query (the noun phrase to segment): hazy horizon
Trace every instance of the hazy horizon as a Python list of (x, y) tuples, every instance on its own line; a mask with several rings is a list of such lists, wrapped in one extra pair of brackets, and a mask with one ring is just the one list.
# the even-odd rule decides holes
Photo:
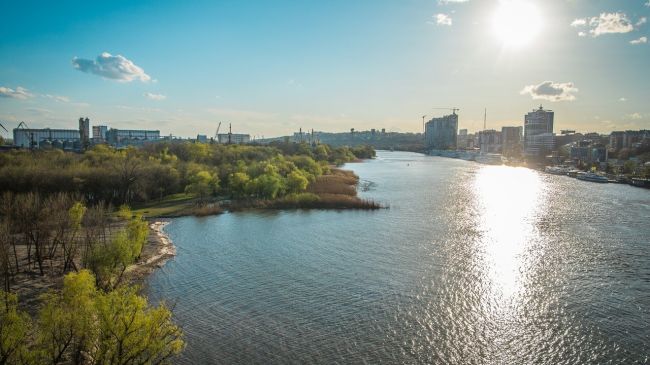
[(422, 115), (435, 116), (450, 113), (435, 107), (460, 107), (459, 129), (482, 130), (484, 107), (487, 111), (487, 127), (496, 129), (508, 125), (523, 125), (524, 114), (540, 105), (556, 111), (555, 130), (572, 129), (587, 132), (650, 128), (650, 87), (648, 29), (650, 1), (519, 0), (337, 1), (320, 2), (196, 2), (137, 1), (41, 3), (28, 1), (6, 4), (0, 18), (0, 121), (9, 129), (24, 120), (30, 127), (75, 128), (78, 117), (90, 117), (91, 124), (122, 128), (159, 129), (163, 135), (193, 136), (200, 134), (214, 135), (218, 122), (232, 123), (234, 132), (269, 137), (291, 134), (299, 129), (338, 132), (376, 128), (399, 132), (422, 132)]

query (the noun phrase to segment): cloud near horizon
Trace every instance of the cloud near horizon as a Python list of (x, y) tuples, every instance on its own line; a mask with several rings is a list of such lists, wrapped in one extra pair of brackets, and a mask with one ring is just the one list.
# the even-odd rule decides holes
[(72, 61), (73, 67), (80, 71), (97, 75), (107, 79), (111, 79), (120, 82), (130, 82), (135, 80), (139, 80), (143, 82), (151, 81), (151, 77), (145, 73), (143, 69), (121, 55), (114, 56), (107, 52), (104, 52), (93, 60), (74, 57)]
[(644, 44), (647, 43), (648, 40), (647, 37), (643, 36), (639, 38), (634, 40), (630, 41), (630, 44), (636, 45), (640, 44)]
[(151, 100), (155, 100), (159, 101), (164, 100), (168, 97), (167, 96), (162, 94), (156, 94), (148, 92), (145, 92), (143, 95), (147, 98)]
[(15, 88), (17, 89), (13, 89), (6, 87), (0, 87), (0, 97), (6, 98), (23, 99), (27, 99), (33, 97), (33, 94), (29, 93), (28, 90), (22, 87), (19, 86)]
[(530, 95), (535, 100), (547, 100), (552, 102), (567, 101), (572, 101), (576, 99), (574, 93), (579, 91), (572, 82), (562, 83), (557, 83), (550, 81), (545, 81), (537, 85), (529, 85), (524, 87), (519, 93), (523, 95)]

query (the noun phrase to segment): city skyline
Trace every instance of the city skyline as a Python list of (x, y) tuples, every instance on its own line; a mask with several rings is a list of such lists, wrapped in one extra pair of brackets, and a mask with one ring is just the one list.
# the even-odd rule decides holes
[(290, 134), (300, 128), (333, 131), (385, 128), (389, 131), (422, 132), (422, 115), (441, 116), (448, 113), (433, 108), (460, 107), (459, 127), (474, 132), (482, 129), (484, 108), (488, 108), (487, 129), (523, 125), (524, 114), (542, 104), (556, 112), (556, 128), (606, 133), (615, 130), (642, 129), (650, 127), (650, 110), (646, 104), (650, 89), (650, 74), (646, 71), (650, 48), (647, 42), (650, 2), (644, 0), (621, 2), (608, 0), (536, 1), (419, 0), (399, 4), (386, 1), (288, 3), (232, 3), (112, 2), (104, 4), (73, 2), (54, 5), (29, 2), (11, 4), (0, 17), (3, 41), (0, 47), (0, 120), (9, 128), (24, 120), (32, 127), (68, 128), (81, 116), (88, 116), (93, 124), (106, 124), (119, 128), (137, 126), (182, 136), (213, 135), (219, 121), (233, 123), (233, 131), (268, 137)]

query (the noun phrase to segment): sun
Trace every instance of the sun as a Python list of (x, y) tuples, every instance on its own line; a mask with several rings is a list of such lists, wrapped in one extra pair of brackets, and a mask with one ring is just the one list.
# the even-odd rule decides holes
[(520, 47), (531, 43), (541, 31), (542, 27), (542, 17), (538, 8), (532, 3), (525, 0), (502, 0), (493, 17), (493, 30), (498, 39), (502, 42), (504, 46), (513, 47)]

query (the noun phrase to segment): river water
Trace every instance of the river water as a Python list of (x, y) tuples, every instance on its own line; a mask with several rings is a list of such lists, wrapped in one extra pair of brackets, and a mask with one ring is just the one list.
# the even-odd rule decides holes
[(213, 217), (176, 219), (165, 229), (177, 247), (177, 256), (149, 278), (147, 289), (151, 301), (165, 300), (173, 306), (176, 320), (184, 329), (188, 346), (178, 363), (265, 364), (309, 363), (428, 364), (506, 364), (649, 363), (650, 347), (650, 191), (624, 185), (591, 183), (521, 168), (486, 166), (466, 161), (398, 152), (380, 152), (375, 160), (345, 166), (360, 175), (364, 189), (359, 195), (390, 205), (390, 209), (375, 211), (296, 211), (232, 213)]

